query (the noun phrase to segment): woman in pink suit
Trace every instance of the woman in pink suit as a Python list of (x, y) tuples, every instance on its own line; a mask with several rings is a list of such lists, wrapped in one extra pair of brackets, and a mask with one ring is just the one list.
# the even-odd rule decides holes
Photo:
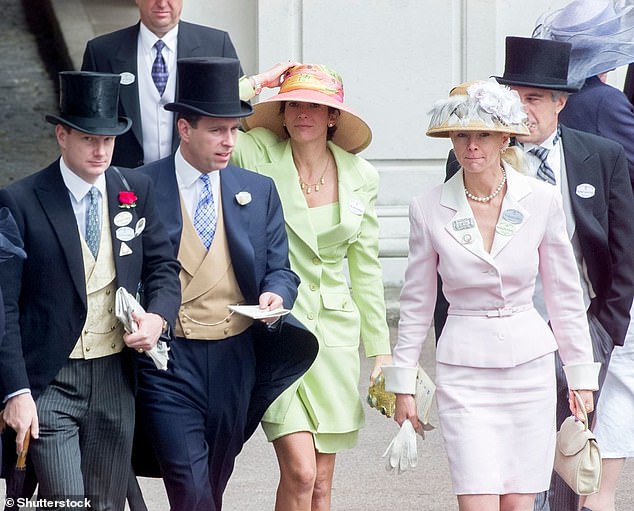
[[(598, 364), (594, 363), (577, 267), (566, 232), (560, 192), (553, 186), (521, 174), (520, 153), (509, 147), (509, 136), (526, 133), (525, 116), (517, 93), (492, 81), (467, 83), (453, 89), (449, 98), (434, 105), (428, 136), (450, 138), (462, 169), (445, 183), (414, 199), (410, 207), (410, 241), (408, 265), (402, 290), (398, 339), (391, 367), (384, 367), (387, 389), (397, 393), (395, 420), (401, 423), (408, 418), (418, 430), (414, 398), (416, 370), (423, 341), (431, 324), (436, 294), (436, 273), (440, 273), (449, 305), (448, 318), (437, 347), (436, 377), (438, 413), (460, 511), (532, 510), (535, 493), (548, 489), (553, 466), (555, 442), (555, 384), (554, 351), (560, 349), (570, 389), (580, 390), (586, 410), (593, 410), (592, 390), (597, 388)], [(538, 273), (542, 278), (550, 325), (545, 322), (531, 304)], [(582, 415), (571, 400), (571, 413)]]

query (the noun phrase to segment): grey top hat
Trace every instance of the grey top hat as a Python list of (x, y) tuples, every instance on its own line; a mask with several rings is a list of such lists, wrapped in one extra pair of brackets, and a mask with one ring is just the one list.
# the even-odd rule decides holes
[(85, 133), (96, 135), (115, 136), (123, 134), (131, 127), (132, 121), (126, 117), (118, 116), (118, 110), (120, 79), (120, 75), (116, 74), (75, 71), (65, 71), (59, 73), (60, 89), (60, 96), (59, 100), (60, 110), (59, 115), (51, 114), (46, 115), (46, 120), (53, 124), (62, 124)]
[(576, 92), (579, 87), (569, 85), (567, 77), (571, 47), (570, 43), (539, 39), (535, 39), (511, 36), (506, 38), (506, 49), (504, 74), (500, 77), (494, 77), (500, 84), (524, 86), (571, 92)]
[(165, 110), (211, 117), (228, 118), (236, 118), (248, 116), (252, 113), (252, 107), (246, 102), (240, 100), (239, 93), (240, 64), (238, 59), (218, 57), (209, 57), (207, 58), (186, 58), (177, 60), (178, 74), (178, 81), (177, 94), (174, 102), (164, 106)]
[(630, 0), (624, 2), (620, 0), (574, 0), (562, 8), (544, 13), (537, 21), (532, 37), (557, 41), (569, 42), (572, 46), (568, 76), (569, 84), (582, 84), (585, 79), (624, 65), (634, 62), (634, 3)]

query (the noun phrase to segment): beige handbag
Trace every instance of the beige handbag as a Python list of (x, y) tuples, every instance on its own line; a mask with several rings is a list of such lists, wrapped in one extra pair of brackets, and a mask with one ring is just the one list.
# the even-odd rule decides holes
[(599, 490), (601, 479), (601, 470), (602, 466), (599, 448), (594, 434), (588, 428), (588, 417), (583, 403), (579, 394), (574, 390), (575, 398), (578, 406), (583, 412), (585, 420), (583, 422), (576, 420), (574, 416), (566, 418), (557, 434), (554, 469), (557, 473), (571, 488), (578, 495), (589, 495), (595, 493)]

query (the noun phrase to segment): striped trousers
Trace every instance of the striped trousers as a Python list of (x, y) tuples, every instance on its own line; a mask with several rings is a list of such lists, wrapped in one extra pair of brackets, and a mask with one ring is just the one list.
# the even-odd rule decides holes
[[(534, 506), (534, 511), (577, 511), (579, 498), (565, 482), (553, 471), (549, 491), (537, 494)], [(599, 390), (594, 393), (595, 409), (606, 374), (612, 350), (614, 345), (610, 337), (594, 315), (588, 313), (588, 319), (593, 348), (594, 360), (602, 364), (599, 376)], [(556, 357), (557, 399), (557, 429), (570, 414), (568, 398), (568, 388), (561, 360), (557, 352)], [(592, 425), (593, 414), (588, 418)]]
[(69, 359), (49, 385), (36, 401), (40, 427), (40, 438), (31, 442), (30, 453), (39, 483), (38, 496), (53, 499), (69, 499), (83, 502), (85, 497), (90, 500), (91, 509), (102, 511), (123, 511), (130, 467), (134, 424), (134, 399), (129, 380), (124, 373), (121, 354), (91, 360)]

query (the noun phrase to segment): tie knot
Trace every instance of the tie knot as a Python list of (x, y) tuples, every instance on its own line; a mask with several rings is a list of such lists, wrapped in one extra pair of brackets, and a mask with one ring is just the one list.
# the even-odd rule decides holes
[(201, 174), (201, 175), (199, 179), (202, 181), (205, 186), (209, 186), (210, 182), (210, 178), (208, 174), (205, 173)]
[(167, 45), (160, 39), (158, 39), (154, 45), (157, 51), (157, 53), (161, 53), (164, 48)]
[(92, 186), (89, 191), (91, 201), (97, 200), (99, 196), (99, 190), (94, 186)]
[(546, 161), (550, 151), (548, 149), (541, 146), (537, 146), (529, 150), (529, 153), (533, 154), (538, 157), (541, 161)]

